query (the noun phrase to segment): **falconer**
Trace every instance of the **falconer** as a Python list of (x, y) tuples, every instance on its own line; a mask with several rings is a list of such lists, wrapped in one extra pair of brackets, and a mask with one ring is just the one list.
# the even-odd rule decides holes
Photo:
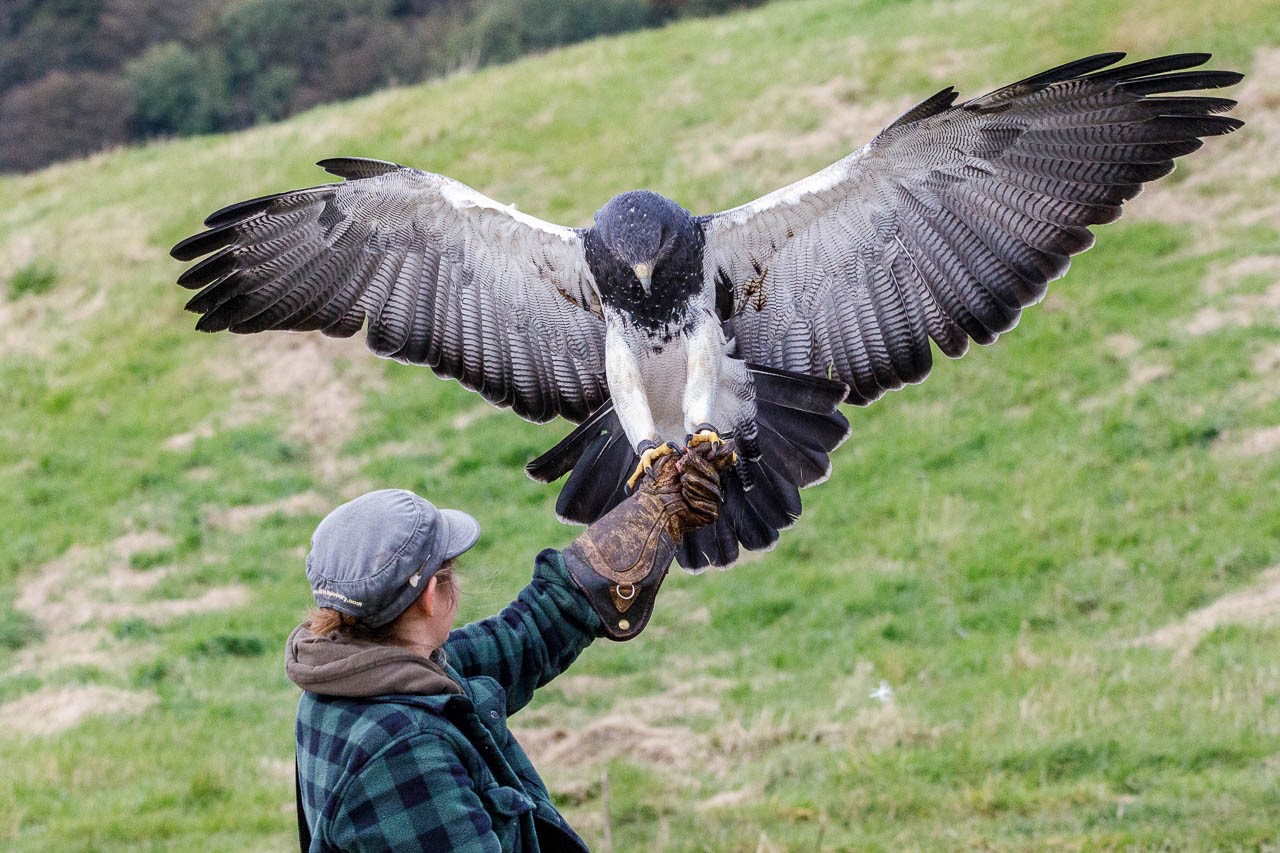
[(426, 850), (485, 851), (587, 850), (553, 805), (545, 785), (507, 726), (507, 718), (529, 703), (535, 691), (563, 672), (597, 636), (631, 640), (647, 625), (655, 597), (684, 533), (714, 521), (721, 501), (720, 473), (732, 457), (730, 447), (702, 445), (662, 459), (632, 495), (561, 551), (546, 549), (536, 557), (532, 580), (500, 614), (453, 630), (460, 590), (455, 563), (480, 537), (478, 522), (461, 511), (440, 508), (407, 490), (377, 490), (337, 508), (316, 527), (305, 569), (318, 609), (287, 639), (286, 672), (303, 691), (296, 722), (299, 826), (303, 851)]

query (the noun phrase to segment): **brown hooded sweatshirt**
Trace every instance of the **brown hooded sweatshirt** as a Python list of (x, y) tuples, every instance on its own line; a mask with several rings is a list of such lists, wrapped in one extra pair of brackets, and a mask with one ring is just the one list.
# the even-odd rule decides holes
[(463, 692), (458, 684), (446, 675), (439, 663), (404, 648), (380, 644), (370, 640), (347, 638), (336, 632), (321, 636), (313, 634), (304, 622), (289, 635), (286, 651), (286, 674), (299, 688), (316, 694), (352, 698), (365, 698), (393, 694), (433, 695)]

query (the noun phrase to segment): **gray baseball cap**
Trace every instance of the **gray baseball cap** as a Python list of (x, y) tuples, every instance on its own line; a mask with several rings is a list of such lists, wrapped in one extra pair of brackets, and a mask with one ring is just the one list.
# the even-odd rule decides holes
[(382, 627), (397, 618), (423, 591), (426, 582), (444, 562), (470, 549), (480, 537), (480, 527), (474, 518), (459, 510), (441, 509), (411, 491), (387, 489), (367, 493), (335, 509), (317, 525), (306, 561), (306, 572), (317, 606), (330, 608), (352, 616), (370, 628)]

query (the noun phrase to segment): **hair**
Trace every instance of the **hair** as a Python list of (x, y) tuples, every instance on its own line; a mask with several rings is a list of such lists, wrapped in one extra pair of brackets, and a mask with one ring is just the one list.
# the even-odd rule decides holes
[[(345, 638), (364, 639), (387, 645), (394, 644), (400, 622), (404, 617), (404, 612), (387, 624), (377, 628), (371, 628), (363, 624), (355, 617), (327, 607), (312, 609), (306, 623), (307, 627), (314, 635), (323, 636), (336, 632)], [(455, 568), (457, 558), (452, 558), (444, 562), (433, 576), (436, 580), (438, 593), (447, 594), (451, 601), (456, 601), (461, 593)]]

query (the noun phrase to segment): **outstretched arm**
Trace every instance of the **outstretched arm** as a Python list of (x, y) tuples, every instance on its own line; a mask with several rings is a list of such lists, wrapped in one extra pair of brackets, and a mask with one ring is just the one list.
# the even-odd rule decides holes
[(448, 663), (465, 678), (483, 675), (496, 679), (507, 693), (507, 714), (513, 714), (529, 702), (534, 691), (563, 672), (602, 631), (602, 622), (570, 579), (561, 552), (547, 548), (537, 556), (532, 581), (498, 614), (452, 631), (445, 647)]
[(733, 455), (728, 444), (713, 449), (705, 445), (687, 451), (682, 458), (664, 457), (653, 480), (645, 479), (638, 491), (589, 528), (563, 552), (545, 549), (537, 558), (532, 582), (499, 614), (452, 631), (444, 649), (450, 663), (464, 678), (484, 675), (495, 679), (507, 693), (507, 714), (513, 714), (530, 701), (534, 691), (563, 672), (598, 635), (621, 640), (634, 638), (646, 625), (656, 596), (683, 533), (714, 521), (720, 503), (719, 472)]

